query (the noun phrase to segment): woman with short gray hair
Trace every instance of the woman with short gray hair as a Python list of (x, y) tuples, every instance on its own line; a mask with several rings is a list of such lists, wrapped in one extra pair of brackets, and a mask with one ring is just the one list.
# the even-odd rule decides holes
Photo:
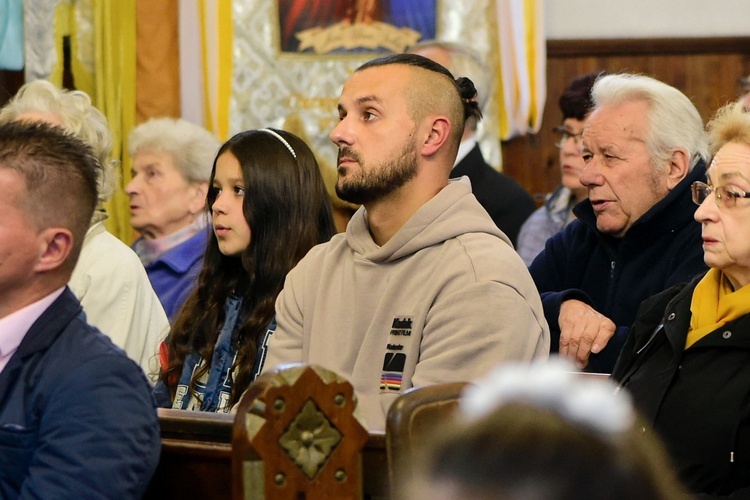
[(213, 160), (220, 143), (216, 137), (202, 127), (181, 119), (155, 118), (140, 125), (131, 132), (128, 143), (128, 150), (133, 159), (132, 179), (125, 188), (130, 200), (131, 226), (142, 234), (133, 246), (145, 267), (150, 280), (170, 319), (174, 317), (195, 285), (195, 279), (200, 271), (208, 233), (205, 203)]

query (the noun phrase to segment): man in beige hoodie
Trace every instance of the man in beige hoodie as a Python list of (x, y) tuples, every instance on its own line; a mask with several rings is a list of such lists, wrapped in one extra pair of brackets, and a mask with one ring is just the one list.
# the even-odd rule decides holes
[(351, 219), (346, 232), (315, 248), (290, 272), (276, 305), (278, 328), (269, 341), (265, 370), (290, 362), (307, 362), (321, 365), (345, 376), (352, 381), (369, 430), (383, 430), (388, 407), (398, 395), (411, 387), (474, 379), (502, 361), (547, 358), (549, 350), (549, 333), (537, 291), (520, 257), (471, 192), (468, 178), (448, 182), (467, 117), (479, 117), (474, 86), (467, 78), (455, 79), (444, 67), (416, 54), (400, 54), (381, 57), (360, 66), (344, 85), (338, 107), (340, 122), (329, 137), (339, 147), (337, 194), (343, 199), (362, 206)]

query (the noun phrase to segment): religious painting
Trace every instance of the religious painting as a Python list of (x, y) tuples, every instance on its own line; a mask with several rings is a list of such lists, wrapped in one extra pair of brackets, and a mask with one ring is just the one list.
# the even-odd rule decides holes
[(278, 0), (279, 44), (281, 52), (323, 55), (330, 54), (388, 52), (401, 52), (421, 39), (435, 39), (437, 30), (437, 0)]

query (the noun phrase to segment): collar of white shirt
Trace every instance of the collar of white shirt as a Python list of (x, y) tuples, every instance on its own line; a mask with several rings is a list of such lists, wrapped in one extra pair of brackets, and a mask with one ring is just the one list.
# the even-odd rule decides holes
[(476, 136), (472, 136), (467, 139), (461, 142), (458, 151), (456, 159), (454, 163), (454, 167), (467, 156), (470, 151), (474, 148), (477, 143)]

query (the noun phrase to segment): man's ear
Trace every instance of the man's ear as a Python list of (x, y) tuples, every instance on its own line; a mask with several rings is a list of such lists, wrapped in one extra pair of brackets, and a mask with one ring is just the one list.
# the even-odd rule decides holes
[(670, 191), (674, 189), (676, 185), (686, 177), (690, 168), (690, 158), (687, 152), (684, 148), (677, 148), (672, 153), (667, 165), (668, 171), (667, 187)]
[(442, 148), (450, 136), (451, 128), (450, 120), (444, 116), (437, 116), (432, 118), (426, 139), (422, 145), (421, 155), (428, 157), (433, 155)]
[(39, 272), (52, 271), (58, 269), (65, 264), (72, 251), (74, 244), (74, 239), (71, 231), (66, 228), (56, 227), (44, 229), (39, 235), (39, 257), (36, 265), (34, 269)]

